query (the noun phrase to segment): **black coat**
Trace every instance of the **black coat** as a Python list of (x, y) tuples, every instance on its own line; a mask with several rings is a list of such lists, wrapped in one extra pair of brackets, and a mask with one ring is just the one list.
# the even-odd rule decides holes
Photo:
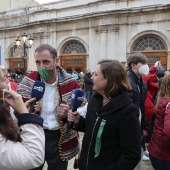
[(93, 76), (89, 73), (86, 73), (84, 76), (85, 90), (85, 91), (89, 91), (93, 90), (93, 82), (91, 78)]
[(128, 77), (132, 87), (133, 98), (133, 102), (139, 109), (140, 107), (141, 113), (141, 131), (146, 130), (146, 118), (145, 114), (146, 116), (145, 109), (145, 103), (147, 91), (147, 87), (146, 83), (142, 80), (142, 78), (139, 79), (135, 73), (131, 70), (129, 70), (128, 73)]
[[(102, 96), (96, 93), (93, 95), (88, 105), (86, 119), (80, 116), (80, 121), (77, 127), (77, 130), (86, 132), (85, 133), (82, 144), (82, 149), (80, 159), (80, 170), (133, 170), (139, 161), (141, 156), (140, 130), (138, 115), (138, 110), (136, 106), (132, 102), (131, 97), (131, 93), (126, 92), (121, 94), (116, 97), (112, 98), (109, 103), (102, 107), (102, 100), (103, 100)], [(100, 153), (98, 157), (94, 158), (95, 154), (95, 147), (96, 139), (102, 119), (106, 120), (106, 121), (101, 138), (101, 146)]]

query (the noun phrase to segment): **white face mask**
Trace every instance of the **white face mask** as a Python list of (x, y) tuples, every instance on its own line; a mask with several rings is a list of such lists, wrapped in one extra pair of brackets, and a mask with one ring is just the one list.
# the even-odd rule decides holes
[(139, 67), (139, 73), (141, 76), (145, 76), (143, 75), (147, 76), (149, 72), (149, 66), (147, 65), (141, 65), (143, 66)]

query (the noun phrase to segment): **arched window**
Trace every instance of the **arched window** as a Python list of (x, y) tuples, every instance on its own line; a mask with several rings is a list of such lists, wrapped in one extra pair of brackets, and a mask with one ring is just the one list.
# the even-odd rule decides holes
[(85, 54), (86, 52), (86, 48), (85, 50), (84, 44), (83, 46), (80, 42), (73, 40), (71, 41), (70, 41), (67, 43), (66, 44), (63, 50), (62, 54)]
[(146, 35), (148, 36), (144, 36), (136, 41), (132, 49), (134, 51), (154, 51), (154, 50), (158, 51), (162, 50), (166, 50), (164, 43), (157, 37), (153, 35)]
[(12, 48), (12, 53), (11, 57), (22, 57), (24, 55), (23, 50), (23, 45), (18, 45), (20, 46), (14, 45)]

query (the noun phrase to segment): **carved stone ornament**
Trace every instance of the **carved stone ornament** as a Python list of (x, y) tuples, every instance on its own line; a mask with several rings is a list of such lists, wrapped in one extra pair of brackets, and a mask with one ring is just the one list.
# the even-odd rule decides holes
[(99, 25), (101, 26), (97, 26), (95, 30), (97, 34), (98, 33), (109, 32), (119, 32), (120, 27), (119, 26), (109, 25)]

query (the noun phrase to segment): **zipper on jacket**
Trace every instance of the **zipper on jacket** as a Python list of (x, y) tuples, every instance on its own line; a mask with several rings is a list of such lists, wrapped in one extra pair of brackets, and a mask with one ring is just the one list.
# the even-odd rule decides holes
[(97, 118), (95, 124), (93, 128), (91, 140), (89, 146), (87, 157), (86, 170), (87, 170), (89, 158), (90, 149), (92, 142), (94, 131), (94, 130), (99, 119), (97, 112), (96, 111)]

